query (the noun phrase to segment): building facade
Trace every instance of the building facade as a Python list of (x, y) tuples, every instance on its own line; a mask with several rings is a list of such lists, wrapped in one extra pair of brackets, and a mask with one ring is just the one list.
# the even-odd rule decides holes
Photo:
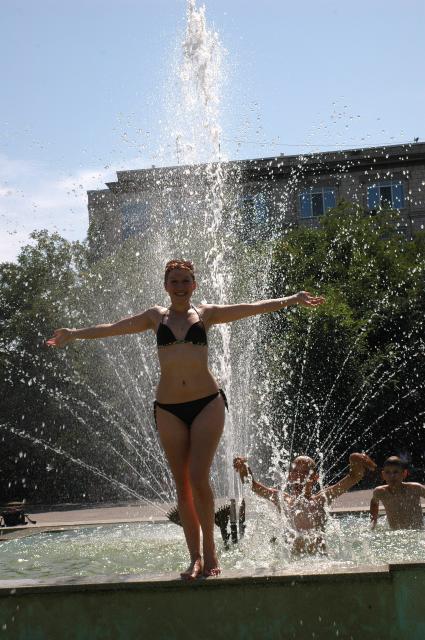
[[(342, 200), (351, 201), (370, 211), (386, 207), (399, 210), (402, 230), (408, 238), (425, 228), (425, 143), (416, 142), (404, 145), (394, 145), (292, 156), (281, 155), (277, 157), (225, 163), (222, 168), (223, 187), (227, 194), (226, 198), (240, 208), (251, 224), (261, 224), (266, 220), (273, 221), (274, 230), (295, 225), (317, 226), (323, 214)], [(107, 183), (107, 189), (87, 192), (90, 227), (89, 237), (94, 253), (99, 256), (112, 254), (116, 246), (132, 236), (146, 233), (153, 221), (177, 215), (186, 210), (189, 202), (195, 207), (202, 206), (214, 177), (206, 166), (188, 167), (181, 166), (117, 172), (117, 182)]]

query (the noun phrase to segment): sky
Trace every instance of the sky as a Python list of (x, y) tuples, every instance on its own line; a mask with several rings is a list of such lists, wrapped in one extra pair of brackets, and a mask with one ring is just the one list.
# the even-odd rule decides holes
[[(173, 65), (185, 28), (186, 0), (37, 0), (0, 0), (0, 261), (14, 260), (33, 229), (56, 231), (70, 240), (85, 239), (88, 223), (86, 190), (104, 188), (105, 182), (116, 180), (116, 171), (177, 163), (172, 144), (164, 146), (164, 130), (170, 117), (166, 96), (175, 81)], [(222, 139), (227, 159), (240, 159), (408, 142), (425, 139), (425, 90), (423, 66), (425, 58), (425, 3), (421, 0), (297, 0), (197, 0), (197, 5), (205, 4), (208, 24), (217, 31), (226, 52), (224, 64), (226, 80), (222, 96)]]

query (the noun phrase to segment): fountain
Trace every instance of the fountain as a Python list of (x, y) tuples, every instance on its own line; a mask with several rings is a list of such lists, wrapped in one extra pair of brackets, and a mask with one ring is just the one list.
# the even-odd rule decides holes
[[(179, 528), (158, 515), (149, 522), (75, 528), (8, 539), (0, 545), (0, 622), (7, 637), (136, 637), (180, 638), (202, 633), (208, 638), (239, 637), (351, 638), (416, 636), (420, 590), (424, 585), (424, 544), (421, 532), (370, 532), (365, 517), (331, 518), (328, 525), (329, 557), (293, 559), (281, 534), (282, 523), (278, 516), (249, 496), (237, 481), (231, 465), (233, 454), (254, 454), (260, 473), (276, 483), (284, 483), (290, 458), (303, 448), (319, 457), (323, 481), (332, 479), (335, 441), (339, 442), (338, 456), (346, 455), (346, 431), (389, 375), (373, 369), (346, 406), (337, 425), (333, 405), (334, 392), (351, 360), (349, 348), (324, 399), (309, 395), (310, 413), (303, 405), (309, 354), (321, 326), (311, 317), (301, 319), (305, 329), (296, 382), (291, 371), (279, 390), (268, 365), (281, 354), (270, 354), (259, 319), (223, 326), (211, 333), (212, 368), (231, 399), (231, 411), (213, 470), (213, 484), (217, 498), (231, 500), (231, 541), (238, 539), (236, 511), (243, 497), (248, 503), (248, 526), (244, 539), (221, 553), (224, 578), (185, 586), (173, 578), (187, 555)], [(220, 68), (224, 52), (217, 35), (206, 26), (205, 9), (188, 0), (188, 17), (179, 72), (181, 93), (175, 92), (165, 136), (175, 142), (178, 168), (158, 168), (157, 202), (150, 205), (150, 241), (130, 236), (122, 252), (96, 264), (80, 281), (75, 322), (130, 314), (164, 297), (161, 280), (163, 261), (178, 254), (193, 258), (200, 270), (198, 296), (220, 303), (267, 297), (272, 254), (263, 244), (263, 229), (250, 227), (250, 242), (246, 242), (240, 207), (239, 168), (227, 161), (220, 124)], [(175, 499), (172, 481), (155, 433), (150, 409), (156, 371), (154, 346), (144, 334), (125, 341), (77, 345), (84, 357), (66, 364), (65, 354), (55, 354), (58, 375), (68, 383), (68, 391), (40, 387), (40, 392), (53, 399), (74, 416), (78, 438), (85, 437), (106, 456), (103, 468), (71, 446), (65, 448), (13, 425), (7, 428), (113, 484), (118, 490), (165, 513)], [(286, 398), (276, 410), (277, 420), (259, 408), (282, 396)], [(394, 355), (394, 376), (411, 355)], [(127, 276), (136, 269), (148, 277), (135, 285)], [(289, 319), (267, 320), (265, 329), (280, 323), (288, 328)], [(332, 256), (327, 255), (322, 275), (324, 285)], [(101, 362), (105, 380), (93, 382)], [(392, 302), (390, 290), (376, 314)], [(143, 204), (138, 196), (126, 206), (139, 208)], [(180, 180), (179, 199), (169, 187)], [(369, 431), (385, 418), (384, 414), (371, 421)], [(267, 544), (273, 534), (278, 538), (276, 545)], [(361, 340), (362, 328), (350, 346)], [(377, 629), (376, 622), (380, 617), (386, 624)], [(291, 188), (299, 179), (294, 171)]]

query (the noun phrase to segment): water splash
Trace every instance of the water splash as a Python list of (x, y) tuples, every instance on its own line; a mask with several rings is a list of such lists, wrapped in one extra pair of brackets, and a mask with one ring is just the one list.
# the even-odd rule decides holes
[(177, 72), (180, 82), (177, 94), (179, 98), (176, 106), (174, 102), (173, 117), (177, 116), (172, 135), (175, 140), (179, 163), (193, 164), (203, 160), (209, 162), (219, 160), (222, 130), (220, 113), (223, 79), (223, 59), (226, 52), (221, 43), (217, 32), (208, 27), (205, 6), (197, 7), (195, 0), (188, 0), (187, 5), (186, 28), (181, 48), (181, 58)]
[[(272, 245), (256, 252), (256, 242), (265, 240), (263, 228), (250, 220), (248, 239), (241, 213), (241, 201), (244, 195), (238, 166), (226, 162), (221, 115), (225, 51), (217, 33), (207, 25), (205, 6), (197, 8), (195, 0), (188, 0), (185, 32), (181, 39), (173, 81), (173, 94), (164, 131), (175, 142), (178, 170), (173, 167), (160, 168), (152, 177), (155, 201), (146, 202), (150, 218), (149, 243), (136, 236), (128, 241), (123, 251), (142, 255), (138, 270), (149, 283), (128, 284), (134, 273), (119, 274), (121, 263), (112, 259), (109, 265), (117, 282), (104, 281), (99, 287), (87, 287), (94, 300), (84, 302), (87, 316), (95, 322), (137, 312), (156, 301), (167, 304), (161, 281), (163, 264), (169, 257), (193, 257), (199, 269), (199, 299), (221, 303), (236, 302), (266, 297)], [(217, 496), (232, 495), (239, 491), (231, 465), (233, 454), (252, 453), (265, 473), (287, 468), (296, 442), (310, 453), (331, 458), (334, 440), (357, 419), (380, 384), (397, 375), (398, 369), (375, 381), (375, 372), (370, 373), (371, 385), (357, 400), (352, 396), (341, 424), (337, 426), (333, 399), (352, 352), (363, 335), (360, 331), (332, 383), (326, 398), (319, 397), (314, 389), (306, 389), (305, 377), (315, 320), (310, 317), (302, 351), (300, 370), (286, 370), (288, 380), (280, 383), (287, 397), (279, 421), (266, 411), (274, 391), (272, 373), (264, 371), (264, 361), (270, 362), (273, 345), (262, 343), (259, 319), (245, 320), (243, 324), (220, 326), (211, 333), (211, 366), (216, 376), (229, 393), (231, 408), (225, 435), (214, 465), (214, 485)], [(131, 472), (134, 485), (149, 483), (151, 495), (173, 497), (172, 480), (155, 434), (150, 404), (158, 371), (153, 345), (143, 335), (105, 345), (80, 347), (87, 364), (68, 374), (68, 384), (80, 374), (86, 400), (73, 402), (72, 393), (58, 396), (57, 400), (78, 421), (85, 433), (96, 437), (96, 444), (122, 461), (125, 454), (130, 458), (124, 464)], [(301, 156), (293, 166), (285, 189), (277, 193), (271, 160), (267, 180), (253, 187), (275, 216), (268, 232), (270, 240), (282, 235), (282, 221), (288, 218), (295, 194), (304, 180), (311, 157)], [(126, 192), (127, 204), (145, 204), (142, 179), (135, 176), (137, 197)], [(337, 254), (331, 250), (315, 285), (320, 289), (327, 269)], [(100, 361), (104, 366), (109, 384), (90, 384), (98, 373)], [(43, 385), (23, 372), (24, 383)], [(120, 437), (123, 448), (116, 448), (115, 440)], [(158, 477), (153, 480), (153, 459)], [(341, 176), (349, 165), (341, 164)], [(110, 398), (111, 386), (118, 397)], [(267, 210), (262, 221), (269, 222)], [(392, 402), (387, 411), (398, 406)], [(304, 412), (307, 403), (312, 411)]]

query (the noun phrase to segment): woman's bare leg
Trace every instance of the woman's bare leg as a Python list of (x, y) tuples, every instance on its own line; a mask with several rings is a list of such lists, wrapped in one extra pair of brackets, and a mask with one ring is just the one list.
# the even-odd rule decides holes
[(180, 575), (184, 578), (189, 579), (198, 577), (202, 572), (202, 563), (200, 547), (200, 523), (195, 509), (189, 475), (189, 463), (190, 433), (186, 424), (174, 415), (157, 406), (156, 411), (156, 421), (161, 442), (176, 485), (179, 513), (191, 559), (188, 569)]
[(201, 526), (203, 537), (204, 576), (218, 575), (220, 571), (216, 554), (214, 539), (214, 499), (209, 479), (212, 462), (223, 431), (225, 414), (224, 402), (222, 397), (218, 396), (205, 407), (192, 423), (190, 433), (189, 471), (193, 497), (198, 518)]

